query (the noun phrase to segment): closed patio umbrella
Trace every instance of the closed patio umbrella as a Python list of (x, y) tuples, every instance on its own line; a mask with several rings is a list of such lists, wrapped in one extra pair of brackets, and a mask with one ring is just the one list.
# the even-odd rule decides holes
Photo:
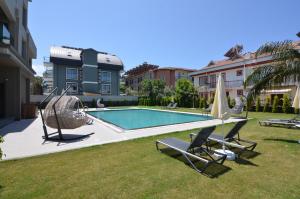
[[(222, 130), (224, 125), (224, 120), (228, 119), (230, 116), (230, 110), (228, 105), (227, 98), (226, 94), (224, 81), (222, 76), (220, 72), (218, 78), (213, 105), (212, 107), (211, 114), (214, 118), (223, 120), (222, 121)], [(235, 154), (232, 151), (228, 150), (226, 150), (225, 145), (223, 142), (223, 149), (217, 150), (219, 152), (227, 155), (227, 159), (232, 160), (236, 159), (235, 158)], [(223, 132), (222, 131), (224, 137), (224, 130)]]
[[(298, 84), (297, 88), (293, 102), (292, 107), (296, 108), (294, 109), (299, 109), (300, 107), (300, 91), (299, 86)], [(297, 142), (300, 143), (300, 140)]]
[(300, 98), (300, 94), (299, 91), (300, 93), (299, 87), (298, 85), (297, 88), (293, 102), (292, 107), (296, 108), (294, 109), (299, 109), (300, 107), (300, 99), (299, 96)]

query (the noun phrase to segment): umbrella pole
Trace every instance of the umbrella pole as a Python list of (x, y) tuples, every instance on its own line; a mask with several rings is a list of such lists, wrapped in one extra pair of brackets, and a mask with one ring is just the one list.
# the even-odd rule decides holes
[(225, 142), (224, 144), (225, 139), (224, 126), (224, 119), (222, 119), (222, 128), (223, 140), (222, 147), (225, 154)]

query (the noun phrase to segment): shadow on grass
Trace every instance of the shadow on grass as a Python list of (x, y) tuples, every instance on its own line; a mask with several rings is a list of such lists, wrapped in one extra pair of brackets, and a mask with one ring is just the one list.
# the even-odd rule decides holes
[(298, 144), (298, 140), (283, 139), (279, 138), (267, 138), (263, 140), (270, 141), (282, 142), (294, 144)]
[[(202, 174), (211, 178), (216, 178), (225, 173), (231, 170), (231, 168), (227, 167), (227, 166), (215, 163), (213, 163), (209, 165)], [(182, 154), (176, 151), (171, 149), (166, 148), (164, 149), (160, 149), (160, 153), (161, 152), (182, 162), (189, 166), (189, 167), (193, 169), (193, 168), (190, 164), (182, 155)], [(196, 167), (196, 168), (200, 170), (204, 168), (204, 164), (201, 161), (191, 158), (191, 160)]]
[(250, 161), (246, 159), (240, 158), (241, 157), (237, 158), (236, 157), (235, 162), (238, 164), (243, 165), (256, 166), (257, 168), (258, 165), (253, 163)]

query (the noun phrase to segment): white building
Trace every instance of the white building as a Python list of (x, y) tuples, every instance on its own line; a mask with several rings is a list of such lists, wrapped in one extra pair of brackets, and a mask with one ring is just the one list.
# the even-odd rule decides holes
[[(245, 92), (243, 84), (246, 78), (252, 73), (255, 68), (260, 67), (273, 62), (272, 56), (268, 55), (263, 55), (256, 58), (254, 53), (248, 53), (241, 55), (240, 52), (242, 50), (242, 46), (237, 45), (229, 50), (225, 55), (226, 59), (215, 61), (210, 61), (208, 65), (197, 71), (189, 74), (193, 80), (194, 85), (198, 90), (200, 96), (207, 98), (214, 97), (217, 76), (220, 72), (223, 75), (225, 83), (226, 92), (231, 98), (235, 98), (241, 95), (245, 94)], [(288, 93), (291, 97), (295, 94), (296, 86), (294, 82), (289, 82), (289, 83), (278, 85), (274, 85), (274, 88), (271, 90), (266, 90), (264, 93), (268, 95), (272, 98), (277, 95), (281, 98), (283, 94)], [(300, 41), (296, 41), (298, 42), (294, 42), (295, 48), (300, 50)]]

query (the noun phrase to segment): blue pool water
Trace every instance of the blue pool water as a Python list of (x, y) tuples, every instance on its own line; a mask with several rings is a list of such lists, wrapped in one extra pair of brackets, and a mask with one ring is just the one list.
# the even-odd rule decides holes
[(90, 111), (87, 113), (93, 116), (104, 121), (115, 125), (127, 130), (159, 126), (175, 124), (191, 122), (208, 120), (213, 119), (209, 116), (205, 116), (192, 114), (178, 113), (162, 111), (151, 110), (141, 109), (124, 109), (122, 110), (117, 110), (95, 111)]

